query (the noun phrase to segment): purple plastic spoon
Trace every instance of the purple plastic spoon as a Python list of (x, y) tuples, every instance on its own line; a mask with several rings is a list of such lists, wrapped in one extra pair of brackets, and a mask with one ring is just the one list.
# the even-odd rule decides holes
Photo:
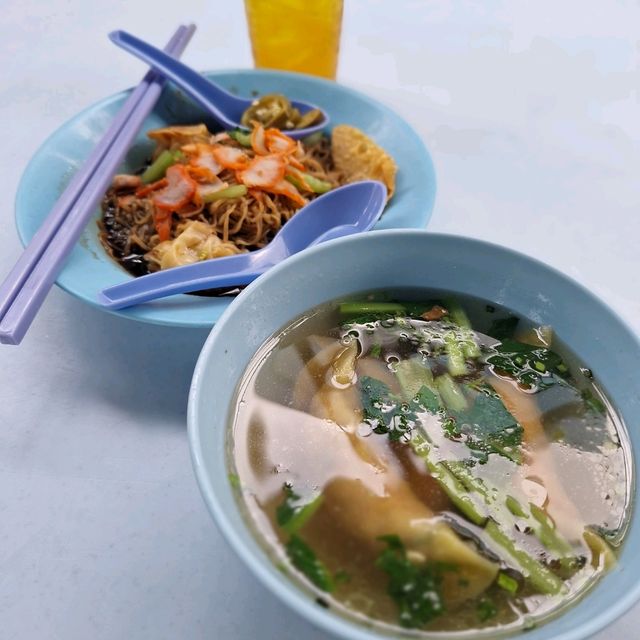
[[(114, 31), (108, 35), (115, 44), (147, 63), (202, 105), (225, 129), (246, 128), (241, 122), (242, 113), (251, 106), (253, 100), (238, 97), (226, 91), (194, 70), (149, 44), (124, 31)], [(311, 134), (324, 129), (329, 123), (329, 116), (315, 105), (291, 99), (291, 104), (303, 114), (313, 109), (320, 109), (324, 118), (313, 126), (295, 130), (285, 130), (288, 136), (296, 139), (303, 138)]]
[(379, 218), (385, 205), (387, 191), (382, 183), (375, 181), (362, 181), (335, 189), (314, 200), (301, 209), (290, 221), (286, 223), (267, 246), (257, 251), (203, 261), (150, 274), (105, 289), (98, 296), (99, 302), (107, 308), (119, 309), (176, 294), (216, 288), (248, 284), (270, 268), (288, 257), (309, 247), (328, 240), (366, 231), (372, 228)]

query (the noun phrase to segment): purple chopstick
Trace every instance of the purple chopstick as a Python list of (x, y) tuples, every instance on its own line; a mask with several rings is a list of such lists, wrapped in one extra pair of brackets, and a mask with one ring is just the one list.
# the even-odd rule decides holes
[[(82, 167), (76, 174), (5, 280), (0, 286), (0, 343), (19, 344), (63, 266), (66, 259), (82, 232), (144, 121), (157, 101), (166, 80), (151, 70), (145, 76), (140, 84), (131, 94), (107, 131)], [(195, 25), (180, 26), (164, 50), (175, 58), (180, 56), (194, 33)]]
[[(77, 171), (68, 185), (0, 287), (0, 319), (4, 316), (28, 276), (64, 220), (68, 212), (80, 193), (99, 166), (102, 160), (134, 109), (157, 76), (155, 72), (149, 71), (139, 85), (134, 89), (102, 138), (93, 150), (81, 168)], [(175, 50), (178, 43), (185, 37), (186, 27), (180, 26), (167, 44), (166, 51), (170, 53)]]

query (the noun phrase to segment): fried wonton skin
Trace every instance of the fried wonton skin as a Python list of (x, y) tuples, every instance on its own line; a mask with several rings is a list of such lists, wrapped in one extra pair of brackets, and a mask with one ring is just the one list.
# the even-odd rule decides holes
[(196, 124), (198, 125), (173, 126), (152, 130), (147, 133), (148, 137), (156, 142), (158, 147), (156, 154), (165, 149), (174, 150), (188, 143), (201, 142), (208, 142), (211, 136), (205, 124)]
[(378, 180), (384, 183), (388, 192), (388, 199), (392, 198), (395, 188), (397, 166), (393, 158), (370, 138), (357, 128), (343, 124), (335, 127), (331, 134), (332, 156), (336, 169), (342, 173), (348, 182), (354, 182), (360, 180)]

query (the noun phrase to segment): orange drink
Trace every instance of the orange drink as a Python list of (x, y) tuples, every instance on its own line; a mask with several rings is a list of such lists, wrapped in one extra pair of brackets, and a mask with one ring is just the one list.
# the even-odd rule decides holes
[(301, 72), (335, 79), (338, 58), (343, 4), (342, 0), (245, 0), (245, 5), (254, 59), (256, 67), (279, 69)]

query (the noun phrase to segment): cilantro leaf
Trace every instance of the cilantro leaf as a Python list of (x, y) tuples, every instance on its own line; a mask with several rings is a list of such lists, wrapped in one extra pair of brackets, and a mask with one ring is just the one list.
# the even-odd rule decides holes
[(402, 626), (408, 628), (418, 628), (422, 627), (443, 613), (445, 608), (442, 593), (443, 572), (454, 568), (441, 563), (429, 562), (420, 566), (413, 564), (407, 557), (405, 548), (398, 536), (390, 535), (379, 538), (387, 544), (387, 548), (383, 550), (376, 561), (376, 565), (389, 576), (387, 592), (396, 603), (400, 611), (399, 620)]
[(294, 534), (290, 538), (286, 545), (286, 551), (288, 556), (295, 568), (305, 575), (310, 582), (323, 591), (330, 592), (335, 588), (335, 581), (326, 567), (317, 557), (313, 551), (299, 536)]
[(291, 536), (285, 546), (286, 552), (293, 566), (306, 576), (312, 584), (324, 591), (331, 592), (337, 584), (344, 582), (348, 577), (344, 571), (340, 571), (333, 576), (308, 545), (297, 533), (313, 515), (322, 503), (324, 495), (320, 494), (310, 502), (301, 505), (299, 495), (295, 493), (291, 484), (285, 482), (283, 486), (284, 500), (276, 509), (276, 520), (279, 526)]
[(482, 623), (496, 616), (497, 614), (497, 609), (493, 602), (487, 597), (482, 597), (478, 602), (476, 607), (476, 611), (478, 618)]

